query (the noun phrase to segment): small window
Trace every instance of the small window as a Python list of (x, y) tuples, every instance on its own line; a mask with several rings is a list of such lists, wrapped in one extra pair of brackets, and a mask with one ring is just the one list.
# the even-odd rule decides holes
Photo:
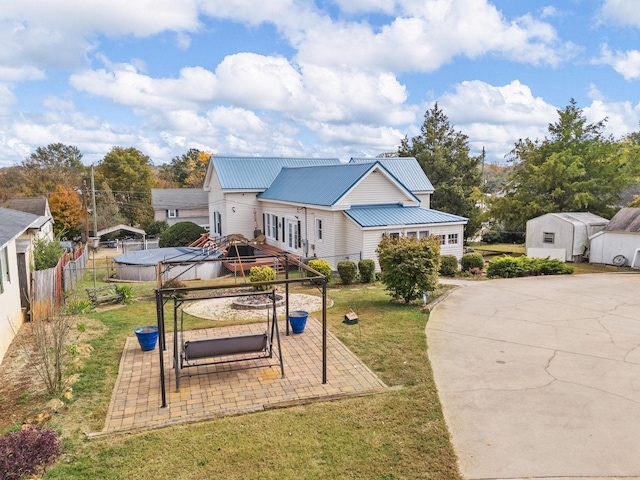
[(274, 214), (266, 213), (265, 216), (265, 234), (268, 238), (277, 239), (277, 229), (278, 227), (277, 222), (277, 218)]
[(408, 231), (407, 233), (406, 231), (406, 236), (409, 238), (417, 238), (417, 232), (415, 231)]
[(178, 211), (174, 209), (169, 209), (171, 210), (167, 210), (167, 217), (170, 218), (176, 218), (178, 215)]
[(543, 232), (543, 243), (548, 244), (554, 244), (555, 242), (555, 233), (551, 232)]
[(438, 238), (440, 246), (441, 245), (445, 245), (446, 243), (446, 235), (437, 235), (436, 237)]
[(323, 238), (323, 224), (322, 219), (316, 219), (316, 241), (318, 242), (322, 242)]
[(429, 230), (419, 231), (419, 238), (425, 238), (429, 237), (430, 233)]
[(448, 234), (448, 244), (458, 244), (458, 235), (457, 233), (455, 234)]
[(400, 233), (398, 232), (393, 232), (389, 234), (389, 237), (392, 239), (399, 239), (400, 237)]

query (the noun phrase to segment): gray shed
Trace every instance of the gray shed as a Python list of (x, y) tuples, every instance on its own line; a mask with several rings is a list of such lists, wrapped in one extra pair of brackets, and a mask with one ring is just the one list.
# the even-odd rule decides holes
[(624, 207), (616, 214), (602, 231), (598, 232), (591, 236), (591, 249), (589, 259), (590, 263), (609, 264), (619, 266), (631, 266), (635, 268), (640, 267), (640, 208)]
[(550, 213), (528, 220), (526, 228), (526, 248), (527, 256), (544, 258), (549, 257), (565, 261), (582, 261), (589, 249), (589, 238), (606, 227), (609, 221), (603, 217), (587, 212), (561, 212), (557, 213)]

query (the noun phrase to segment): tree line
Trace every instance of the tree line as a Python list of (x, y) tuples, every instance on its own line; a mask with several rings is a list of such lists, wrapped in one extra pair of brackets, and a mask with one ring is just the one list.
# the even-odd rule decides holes
[[(640, 184), (640, 132), (635, 132), (618, 139), (604, 134), (606, 119), (590, 124), (573, 98), (566, 107), (557, 110), (558, 119), (550, 124), (543, 139), (522, 139), (515, 143), (504, 167), (485, 165), (482, 156), (471, 156), (468, 136), (454, 127), (437, 103), (426, 111), (419, 135), (402, 140), (396, 152), (381, 154), (386, 157), (414, 156), (436, 189), (431, 200), (431, 208), (469, 218), (464, 237), (473, 237), (483, 225), (510, 232), (524, 232), (527, 220), (549, 212), (586, 211), (609, 218), (623, 205), (622, 194), (631, 187)], [(170, 163), (155, 167), (148, 156), (134, 148), (113, 147), (94, 168), (98, 230), (121, 223), (146, 229), (152, 224), (151, 188), (201, 188), (211, 154), (194, 149), (172, 159)], [(86, 213), (89, 206), (90, 168), (82, 164), (82, 155), (77, 147), (57, 143), (39, 148), (17, 165), (0, 169), (0, 202), (12, 197), (47, 196), (55, 220), (56, 232), (72, 237), (83, 232), (89, 220)], [(628, 205), (640, 207), (640, 196), (636, 196)]]
[[(96, 221), (98, 230), (122, 223), (146, 229), (153, 223), (153, 211), (151, 205), (151, 188), (202, 188), (208, 161), (211, 154), (194, 149), (172, 159), (170, 163), (155, 167), (150, 158), (135, 148), (125, 148), (115, 146), (93, 167), (93, 180), (96, 198)], [(15, 197), (47, 197), (55, 221), (54, 228), (56, 235), (73, 238), (92, 228), (93, 222), (87, 213), (91, 206), (91, 167), (83, 165), (82, 154), (77, 147), (58, 143), (41, 147), (17, 165), (0, 169), (0, 203)]]

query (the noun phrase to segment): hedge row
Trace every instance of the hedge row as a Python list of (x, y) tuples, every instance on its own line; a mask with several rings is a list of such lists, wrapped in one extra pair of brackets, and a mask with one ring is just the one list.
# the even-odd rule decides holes
[(487, 268), (487, 276), (491, 277), (512, 278), (517, 277), (546, 275), (569, 274), (574, 273), (574, 268), (565, 264), (561, 261), (554, 259), (550, 259), (532, 258), (523, 256), (519, 257), (504, 256), (492, 259)]

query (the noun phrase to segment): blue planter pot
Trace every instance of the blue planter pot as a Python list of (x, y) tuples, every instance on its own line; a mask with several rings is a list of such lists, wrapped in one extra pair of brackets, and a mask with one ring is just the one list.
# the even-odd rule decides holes
[(308, 311), (296, 310), (298, 311), (293, 311), (289, 313), (289, 321), (291, 325), (294, 334), (298, 334), (303, 333), (307, 321), (308, 315)]
[(142, 350), (145, 351), (150, 351), (155, 349), (158, 337), (158, 330), (157, 326), (146, 326), (142, 327), (139, 327), (134, 330)]

